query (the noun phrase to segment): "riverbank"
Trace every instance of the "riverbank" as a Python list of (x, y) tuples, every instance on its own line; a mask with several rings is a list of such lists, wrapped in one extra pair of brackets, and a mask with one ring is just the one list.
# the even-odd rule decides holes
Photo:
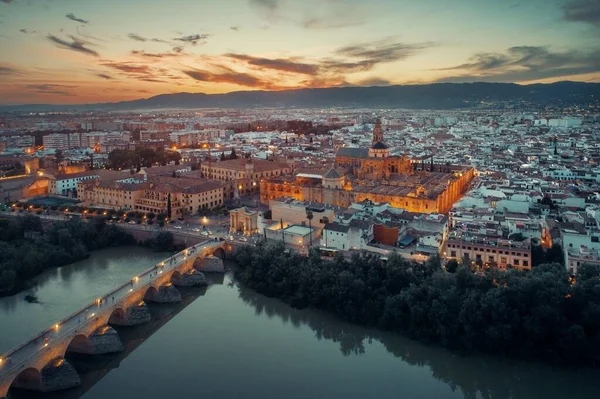
[(131, 234), (114, 225), (106, 224), (103, 217), (86, 222), (76, 219), (65, 221), (57, 221), (48, 226), (43, 226), (40, 217), (28, 215), (21, 218), (12, 218), (0, 219), (0, 297), (14, 295), (28, 288), (33, 284), (32, 279), (47, 269), (64, 266), (88, 258), (91, 252), (105, 248), (138, 245), (158, 251), (167, 251), (176, 249), (173, 243), (173, 236), (169, 233), (161, 233), (155, 238), (145, 241), (137, 242)]
[(279, 299), (297, 308), (315, 308), (325, 310), (351, 323), (395, 332), (427, 344), (435, 344), (462, 353), (485, 353), (529, 359), (535, 359), (554, 364), (585, 365), (597, 366), (600, 362), (600, 326), (596, 321), (600, 315), (593, 299), (600, 288), (600, 268), (583, 266), (575, 285), (561, 265), (540, 265), (529, 273), (514, 271), (492, 271), (484, 275), (478, 275), (461, 267), (455, 274), (444, 272), (436, 261), (423, 264), (407, 261), (398, 256), (392, 256), (385, 265), (372, 255), (357, 256), (348, 261), (338, 256), (332, 261), (322, 260), (316, 251), (307, 257), (285, 252), (281, 245), (261, 245), (254, 247), (244, 247), (235, 256), (239, 269), (236, 275), (242, 283), (262, 294)]

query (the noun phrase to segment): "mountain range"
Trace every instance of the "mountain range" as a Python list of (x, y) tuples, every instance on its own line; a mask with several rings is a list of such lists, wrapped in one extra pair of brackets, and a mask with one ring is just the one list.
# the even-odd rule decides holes
[(600, 83), (567, 82), (523, 85), (509, 83), (440, 83), (420, 85), (322, 88), (279, 91), (242, 91), (220, 94), (188, 93), (164, 94), (144, 99), (110, 103), (66, 105), (39, 104), (0, 106), (0, 112), (27, 111), (68, 111), (113, 110), (117, 111), (134, 110), (212, 108), (329, 108), (333, 107), (356, 108), (444, 109), (469, 108), (511, 108), (520, 109), (550, 106), (561, 107), (597, 104), (600, 99)]

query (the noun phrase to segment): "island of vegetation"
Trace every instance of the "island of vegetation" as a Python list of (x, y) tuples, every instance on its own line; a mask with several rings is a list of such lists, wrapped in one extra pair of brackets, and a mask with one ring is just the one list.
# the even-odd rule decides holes
[(465, 353), (483, 352), (571, 365), (598, 365), (600, 358), (600, 267), (585, 264), (579, 272), (576, 280), (570, 277), (564, 267), (556, 263), (537, 265), (531, 272), (490, 270), (477, 273), (460, 264), (453, 273), (444, 270), (436, 258), (422, 264), (406, 260), (394, 253), (384, 265), (376, 256), (366, 254), (354, 255), (350, 261), (339, 255), (332, 260), (323, 260), (317, 251), (311, 250), (308, 258), (287, 250), (280, 244), (243, 247), (234, 258), (239, 267), (236, 276), (243, 284), (269, 297), (276, 297), (296, 308), (310, 307), (328, 311), (349, 322), (397, 332), (419, 341), (438, 345)]
[(113, 224), (107, 224), (105, 217), (98, 217), (90, 218), (85, 221), (78, 219), (71, 219), (67, 221), (58, 221), (43, 226), (40, 217), (28, 214), (21, 217), (16, 217), (0, 219), (0, 296), (13, 295), (25, 288), (29, 280), (47, 269), (66, 265), (87, 258), (91, 251), (110, 247), (134, 245), (142, 245), (157, 251), (167, 251), (176, 250), (173, 239), (173, 235), (169, 232), (160, 232), (153, 238), (147, 241), (137, 242), (132, 235)]

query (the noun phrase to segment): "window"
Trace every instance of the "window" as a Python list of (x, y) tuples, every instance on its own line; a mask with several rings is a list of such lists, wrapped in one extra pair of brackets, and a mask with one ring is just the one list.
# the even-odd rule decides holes
[(456, 251), (451, 251), (450, 256), (452, 257), (456, 257)]
[(489, 262), (494, 262), (494, 256), (489, 256), (488, 259)]
[(526, 260), (523, 261), (523, 266), (528, 267), (529, 266), (529, 262)]
[(518, 259), (514, 259), (513, 264), (516, 266), (518, 266), (520, 263)]
[(505, 257), (501, 257), (500, 259), (500, 263), (502, 264), (506, 264), (507, 262), (507, 258)]

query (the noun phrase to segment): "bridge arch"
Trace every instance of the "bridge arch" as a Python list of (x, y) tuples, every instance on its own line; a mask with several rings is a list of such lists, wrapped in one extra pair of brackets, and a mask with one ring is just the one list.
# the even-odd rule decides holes
[(20, 388), (41, 391), (42, 387), (41, 378), (41, 371), (34, 367), (30, 367), (20, 372), (11, 382), (9, 390), (13, 388)]
[(176, 271), (173, 271), (170, 277), (169, 281), (173, 281), (173, 279), (181, 278), (182, 274), (179, 270), (174, 270)]
[(221, 259), (224, 259), (225, 257), (225, 250), (221, 247), (219, 247), (215, 249), (213, 253), (213, 256), (217, 257)]
[(68, 345), (64, 348), (63, 359), (68, 351), (85, 351), (85, 349), (90, 348), (91, 344), (89, 339), (87, 335), (83, 334), (78, 334), (72, 337)]
[(158, 289), (156, 287), (152, 286), (150, 286), (145, 292), (143, 297), (144, 301), (152, 300), (158, 293)]
[(115, 308), (109, 316), (107, 324), (115, 324), (119, 325), (124, 323), (126, 318), (126, 311), (122, 308)]

